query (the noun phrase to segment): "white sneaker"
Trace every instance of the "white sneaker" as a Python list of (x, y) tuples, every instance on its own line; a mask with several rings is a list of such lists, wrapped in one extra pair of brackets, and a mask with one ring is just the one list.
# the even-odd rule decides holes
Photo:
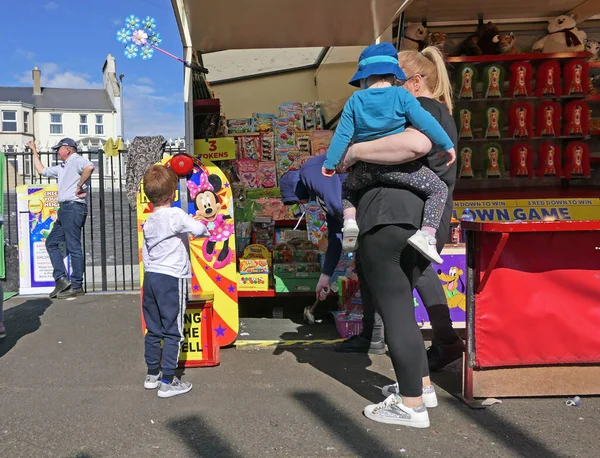
[[(438, 406), (438, 402), (434, 386), (431, 385), (423, 387), (423, 393), (422, 397), (426, 408), (434, 408)], [(389, 397), (392, 394), (399, 395), (399, 390), (398, 383), (394, 383), (396, 384), (387, 385), (382, 388), (382, 393), (385, 397)]]
[(185, 382), (181, 381), (175, 376), (170, 384), (164, 383), (160, 383), (160, 387), (158, 391), (158, 397), (163, 398), (167, 398), (175, 396), (189, 392), (192, 388), (192, 384), (189, 382)]
[(342, 230), (343, 236), (342, 247), (345, 252), (352, 252), (356, 250), (358, 246), (358, 242), (359, 228), (355, 220), (351, 219), (344, 221), (344, 225)]
[(162, 376), (162, 372), (158, 372), (160, 373), (157, 375), (152, 375), (148, 374), (145, 379), (144, 386), (145, 389), (155, 389), (159, 387), (161, 383)]
[(401, 425), (417, 428), (428, 428), (430, 424), (428, 413), (425, 404), (413, 409), (408, 407), (403, 404), (399, 396), (393, 394), (380, 403), (367, 406), (364, 410), (364, 416), (375, 421), (388, 424)]
[(442, 264), (443, 260), (442, 259), (437, 251), (436, 243), (437, 245), (436, 239), (427, 233), (420, 230), (418, 230), (415, 234), (408, 239), (408, 243), (412, 246), (424, 256), (428, 260), (438, 264)]

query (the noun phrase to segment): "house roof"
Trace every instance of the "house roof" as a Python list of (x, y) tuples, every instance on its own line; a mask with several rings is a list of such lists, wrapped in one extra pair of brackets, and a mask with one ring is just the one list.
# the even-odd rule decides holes
[(98, 111), (116, 111), (107, 93), (104, 89), (74, 89), (52, 88), (42, 88), (42, 95), (38, 96), (33, 95), (33, 87), (16, 87), (0, 86), (0, 101), (20, 102), (32, 105), (37, 109), (48, 110), (75, 110)]

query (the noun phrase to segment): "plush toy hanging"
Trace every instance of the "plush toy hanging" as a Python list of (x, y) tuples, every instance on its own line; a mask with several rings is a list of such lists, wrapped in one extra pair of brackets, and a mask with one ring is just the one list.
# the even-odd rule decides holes
[(563, 71), (563, 93), (566, 95), (587, 95), (589, 88), (588, 84), (589, 70), (587, 62), (581, 59), (574, 59), (565, 63)]
[(139, 56), (144, 60), (148, 60), (152, 58), (155, 50), (160, 52), (184, 64), (184, 66), (198, 70), (204, 73), (208, 73), (207, 69), (197, 64), (185, 61), (166, 51), (158, 47), (162, 40), (161, 34), (156, 31), (156, 22), (154, 18), (148, 16), (143, 20), (134, 15), (130, 15), (125, 18), (125, 23), (126, 27), (120, 29), (116, 35), (116, 40), (125, 45), (124, 54), (129, 59), (133, 59)]
[(590, 167), (589, 148), (585, 142), (577, 141), (575, 142), (570, 142), (567, 146), (565, 155), (566, 157), (564, 174), (567, 179), (574, 177), (590, 177), (591, 173)]
[(533, 93), (531, 87), (531, 80), (533, 76), (533, 69), (531, 64), (527, 62), (516, 62), (510, 66), (509, 97), (530, 97)]
[(511, 177), (526, 177), (533, 178), (534, 174), (533, 159), (533, 153), (529, 144), (525, 143), (516, 143), (511, 149), (511, 164), (510, 173)]
[(475, 66), (471, 64), (463, 64), (459, 69), (459, 80), (458, 85), (459, 89), (458, 92), (459, 98), (464, 99), (472, 99), (474, 96), (474, 86), (476, 79), (477, 74)]
[(503, 67), (499, 65), (494, 64), (484, 68), (483, 72), (484, 93), (486, 98), (497, 98), (502, 97), (502, 89), (504, 85), (504, 76), (505, 72)]
[(536, 75), (536, 97), (542, 97), (547, 96), (556, 97), (560, 97), (561, 93), (560, 74), (560, 66), (557, 60), (547, 60), (538, 67)]
[(463, 147), (460, 152), (459, 158), (460, 164), (459, 178), (474, 178), (473, 161), (473, 152), (471, 148), (467, 147)]
[(462, 109), (458, 111), (459, 139), (473, 139), (473, 133), (471, 125), (472, 117), (472, 112), (467, 109)]
[(511, 55), (520, 54), (521, 50), (516, 46), (516, 39), (513, 32), (508, 33), (503, 33), (499, 35), (499, 44), (498, 42), (500, 54)]
[(567, 104), (563, 113), (563, 135), (568, 136), (585, 136), (589, 135), (589, 125), (590, 113), (589, 108), (584, 101), (576, 100)]
[(493, 55), (499, 53), (499, 29), (491, 22), (487, 22), (489, 23), (479, 26), (475, 33), (468, 36), (459, 46), (459, 55), (473, 56), (484, 55)]
[(590, 39), (586, 39), (584, 44), (585, 48), (585, 52), (589, 53), (589, 55), (586, 59), (587, 62), (600, 62), (600, 44), (595, 40)]
[(436, 47), (445, 57), (446, 53), (446, 44), (447, 38), (446, 34), (439, 32), (430, 32), (427, 41), (427, 46), (431, 46)]
[(527, 138), (533, 135), (533, 108), (530, 103), (522, 102), (521, 102), (511, 104), (509, 111), (509, 136), (517, 138)]
[(501, 138), (500, 127), (501, 112), (499, 108), (495, 107), (491, 107), (486, 110), (486, 127), (484, 137), (487, 138)]
[(483, 151), (485, 176), (488, 178), (498, 178), (502, 177), (505, 171), (504, 168), (504, 161), (502, 148), (500, 144), (496, 143), (488, 143), (483, 146)]
[(553, 177), (562, 178), (561, 155), (560, 147), (550, 142), (544, 142), (538, 149), (538, 160), (537, 177)]
[(428, 29), (424, 25), (417, 23), (408, 23), (405, 27), (400, 46), (400, 50), (411, 50), (411, 49), (419, 51), (423, 50), (426, 45), (426, 40), (428, 36)]
[(536, 126), (536, 136), (541, 137), (555, 137), (560, 135), (561, 106), (558, 102), (547, 101), (538, 105), (537, 109)]

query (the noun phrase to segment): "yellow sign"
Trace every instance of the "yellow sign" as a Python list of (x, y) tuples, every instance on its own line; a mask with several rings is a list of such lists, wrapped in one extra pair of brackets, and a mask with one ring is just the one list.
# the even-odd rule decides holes
[(194, 140), (194, 148), (196, 156), (200, 156), (204, 159), (212, 162), (217, 161), (232, 160), (236, 158), (236, 146), (235, 139), (230, 137), (223, 138), (217, 138), (205, 140)]
[(600, 220), (600, 198), (557, 198), (555, 199), (487, 200), (473, 201), (455, 201), (453, 217), (459, 219), (464, 209), (469, 208), (475, 217), (475, 221), (484, 222), (506, 222), (518, 220), (529, 221), (541, 221), (550, 219), (557, 220)]
[(191, 308), (186, 310), (184, 316), (184, 326), (183, 330), (184, 342), (182, 342), (180, 352), (180, 362), (189, 361), (202, 360), (202, 345), (201, 330), (202, 308)]

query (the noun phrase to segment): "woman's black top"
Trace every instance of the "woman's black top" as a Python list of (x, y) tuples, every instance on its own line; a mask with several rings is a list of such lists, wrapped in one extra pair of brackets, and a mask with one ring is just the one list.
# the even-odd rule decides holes
[[(424, 200), (411, 191), (381, 184), (365, 189), (361, 194), (359, 204), (357, 208), (357, 222), (363, 234), (380, 225), (402, 224), (420, 228), (423, 216)], [(440, 150), (436, 146), (427, 154), (418, 160), (436, 173), (447, 185), (449, 192), (447, 201), (440, 226), (437, 232), (438, 246), (444, 243), (447, 239), (453, 207), (452, 197), (456, 181), (458, 160), (448, 168), (446, 165), (448, 156), (438, 157)], [(445, 106), (436, 100), (420, 97), (418, 99), (422, 106), (439, 122), (454, 144), (456, 149), (458, 135), (455, 121)]]

